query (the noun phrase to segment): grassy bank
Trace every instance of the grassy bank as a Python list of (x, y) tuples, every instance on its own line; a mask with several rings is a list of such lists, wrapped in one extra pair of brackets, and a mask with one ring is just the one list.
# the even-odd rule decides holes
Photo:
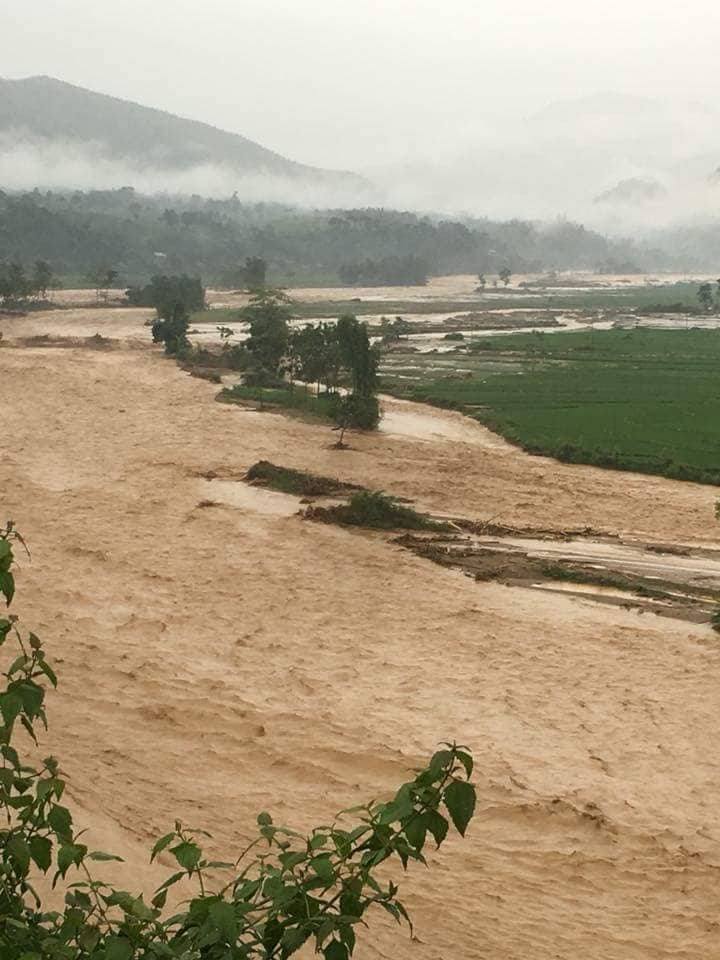
[[(586, 332), (498, 336), (482, 341), (474, 355), (503, 362), (476, 366), (470, 373), (440, 377), (430, 369), (415, 368), (416, 380), (384, 380), (384, 388), (407, 398), (462, 410), (528, 451), (552, 456), (567, 462), (586, 463), (720, 485), (720, 331), (700, 330), (677, 331), (637, 329)], [(456, 365), (466, 366), (464, 354)]]
[(333, 423), (337, 401), (337, 395), (325, 394), (316, 395), (301, 387), (292, 389), (254, 387), (242, 385), (237, 385), (231, 388), (224, 388), (217, 396), (218, 402), (257, 406), (259, 409), (293, 411), (301, 415), (308, 416)]

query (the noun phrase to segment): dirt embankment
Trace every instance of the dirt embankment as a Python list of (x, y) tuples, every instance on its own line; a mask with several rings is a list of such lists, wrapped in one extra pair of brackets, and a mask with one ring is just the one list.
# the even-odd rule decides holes
[(200, 475), (237, 476), (261, 458), (411, 497), (424, 509), (520, 526), (583, 527), (677, 543), (714, 540), (713, 489), (529, 458), (451, 413), (433, 412), (435, 428), (423, 435), (401, 430), (354, 439), (351, 451), (332, 451), (327, 428), (213, 403), (214, 388), (148, 350), (0, 349), (3, 452), (0, 468), (3, 513), (13, 517), (32, 544), (33, 560), (20, 570), (17, 611), (44, 638), (59, 664), (61, 688), (51, 699), (49, 744), (71, 777), (73, 806), (110, 848), (130, 848), (125, 883), (154, 879), (141, 853), (177, 816), (212, 830), (214, 853), (238, 849), (261, 808), (301, 828), (394, 786), (443, 739), (455, 736), (476, 749), (480, 809), (466, 842), (454, 841), (431, 859), (431, 874), (414, 868), (405, 882), (406, 901), (417, 922), (417, 943), (379, 919), (361, 941), (358, 957), (610, 960), (706, 959), (720, 954), (720, 765), (709, 746), (720, 736), (720, 649), (709, 628), (470, 579), (426, 561), (380, 538), (252, 509), (251, 503), (199, 508), (207, 483)]

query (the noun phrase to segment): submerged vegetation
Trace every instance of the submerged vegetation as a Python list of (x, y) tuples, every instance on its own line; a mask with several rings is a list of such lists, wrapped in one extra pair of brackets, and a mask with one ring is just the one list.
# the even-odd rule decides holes
[[(399, 922), (410, 920), (394, 882), (377, 873), (381, 864), (396, 858), (406, 869), (412, 860), (426, 864), (424, 852), (431, 837), (439, 848), (452, 826), (464, 836), (476, 806), (472, 758), (466, 747), (448, 743), (434, 754), (428, 766), (401, 787), (388, 803), (373, 802), (338, 815), (331, 825), (316, 827), (307, 837), (278, 825), (267, 811), (257, 816), (257, 836), (242, 853), (226, 862), (208, 861), (200, 844), (205, 831), (191, 830), (179, 822), (152, 847), (151, 860), (162, 857), (173, 863), (174, 871), (147, 902), (144, 895), (116, 889), (96, 876), (97, 864), (122, 858), (90, 848), (65, 802), (66, 784), (57, 759), (50, 756), (40, 762), (27, 752), (28, 736), (35, 742), (46, 724), (46, 686), (58, 683), (38, 635), (24, 630), (15, 616), (0, 619), (0, 645), (5, 661), (0, 702), (0, 754), (0, 809), (4, 814), (0, 837), (0, 955), (9, 960), (210, 960), (284, 960), (309, 942), (327, 960), (347, 960), (354, 952), (357, 934), (371, 909), (379, 907)], [(0, 593), (9, 607), (14, 597), (14, 550), (22, 541), (11, 523), (0, 531)], [(37, 879), (46, 876), (66, 894), (62, 908), (49, 910)], [(171, 888), (182, 880), (197, 890), (190, 900), (166, 910)]]
[(344, 525), (386, 530), (433, 530), (438, 532), (451, 529), (450, 524), (435, 520), (400, 502), (395, 498), (378, 491), (361, 490), (351, 496), (348, 503), (325, 508), (310, 508), (307, 514), (311, 519)]
[(354, 490), (362, 489), (356, 485), (347, 483), (334, 479), (274, 464), (264, 460), (256, 463), (248, 471), (245, 478), (247, 482), (282, 492), (307, 497), (326, 496), (345, 493)]

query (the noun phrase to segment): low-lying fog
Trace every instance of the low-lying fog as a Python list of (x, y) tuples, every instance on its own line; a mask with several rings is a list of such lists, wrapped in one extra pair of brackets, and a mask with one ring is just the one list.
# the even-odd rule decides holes
[(430, 142), (422, 152), (379, 164), (369, 155), (358, 157), (355, 170), (365, 176), (366, 184), (310, 184), (274, 176), (240, 174), (228, 167), (207, 163), (185, 169), (165, 168), (151, 160), (137, 164), (111, 156), (101, 143), (60, 142), (27, 138), (18, 130), (0, 140), (0, 186), (10, 190), (114, 188), (129, 185), (144, 193), (168, 193), (223, 197), (236, 192), (241, 200), (267, 200), (319, 207), (381, 206), (497, 218), (551, 219), (563, 215), (609, 233), (635, 233), (672, 224), (714, 219), (720, 212), (720, 112), (701, 103), (673, 103), (616, 95), (598, 96), (555, 104), (521, 121), (510, 118), (463, 133), (458, 142)]

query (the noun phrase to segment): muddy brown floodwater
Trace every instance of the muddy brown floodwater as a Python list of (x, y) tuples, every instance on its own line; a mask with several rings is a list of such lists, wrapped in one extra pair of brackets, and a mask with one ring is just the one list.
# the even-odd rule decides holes
[[(720, 737), (720, 642), (710, 628), (548, 592), (473, 581), (373, 534), (304, 521), (280, 495), (254, 491), (237, 501), (233, 481), (260, 458), (409, 497), (425, 510), (522, 527), (583, 528), (643, 541), (714, 546), (716, 489), (528, 457), (455, 414), (392, 404), (382, 433), (352, 437), (350, 451), (330, 450), (331, 433), (323, 426), (214, 403), (217, 387), (185, 374), (148, 345), (142, 315), (118, 314), (113, 350), (13, 346), (8, 329), (0, 351), (2, 513), (14, 519), (32, 546), (32, 561), (21, 564), (16, 612), (43, 637), (60, 673), (60, 690), (49, 697), (50, 730), (43, 747), (62, 758), (77, 823), (91, 827), (91, 842), (127, 855), (117, 874), (128, 887), (151, 886), (170, 866), (148, 867), (146, 850), (176, 817), (211, 830), (210, 852), (225, 859), (248, 839), (259, 809), (302, 830), (343, 808), (387, 793), (432, 752), (439, 740), (454, 737), (474, 747), (480, 804), (466, 841), (453, 840), (402, 879), (404, 898), (416, 921), (416, 941), (380, 917), (361, 936), (357, 957), (405, 960), (660, 960), (706, 960), (720, 955), (720, 763), (713, 746)], [(100, 315), (66, 317), (62, 336), (93, 334)]]

